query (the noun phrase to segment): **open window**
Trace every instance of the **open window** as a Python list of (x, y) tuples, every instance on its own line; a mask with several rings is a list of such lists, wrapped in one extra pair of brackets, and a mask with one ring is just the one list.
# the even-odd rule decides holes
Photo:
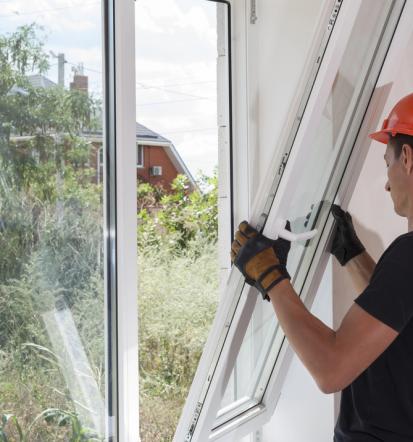
[[(1, 41), (0, 195), (0, 245), (1, 324), (0, 440), (23, 439), (49, 441), (84, 438), (116, 441), (136, 440), (137, 381), (136, 272), (134, 251), (136, 202), (134, 178), (136, 174), (134, 82), (125, 81), (123, 67), (132, 58), (128, 53), (131, 26), (113, 26), (123, 18), (132, 16), (133, 2), (121, 2), (114, 11), (114, 1), (103, 0), (92, 3), (76, 4), (61, 2), (55, 7), (45, 4), (33, 6), (26, 2), (2, 4)], [(135, 375), (124, 384), (125, 374), (128, 370)]]
[[(314, 25), (310, 62), (301, 68), (305, 79), (300, 90), (301, 98), (295, 101), (285, 116), (287, 131), (278, 133), (281, 141), (275, 150), (266, 178), (261, 182), (249, 219), (270, 238), (282, 222), (290, 219), (293, 233), (301, 234), (316, 229), (317, 233), (312, 239), (293, 243), (289, 257), (288, 268), (295, 289), (305, 303), (310, 308), (328, 257), (326, 251), (332, 226), (331, 205), (335, 202), (344, 204), (352, 186), (351, 182), (360, 170), (361, 148), (360, 139), (366, 147), (366, 126), (375, 125), (374, 114), (386, 91), (375, 88), (405, 2), (384, 0), (356, 2), (324, 2), (320, 4), (322, 12), (314, 17), (315, 22), (321, 20), (322, 26)], [(285, 374), (288, 369), (291, 352), (269, 304), (257, 301), (257, 292), (245, 284), (237, 269), (233, 269), (228, 281), (226, 294), (220, 305), (175, 437), (175, 441), (237, 440), (270, 419), (276, 406)], [(256, 102), (246, 103), (247, 123), (256, 133), (260, 130), (254, 113), (250, 114), (252, 106), (256, 112), (260, 105)], [(232, 5), (233, 20), (246, 12)], [(253, 46), (258, 36), (251, 30), (247, 46)], [(260, 114), (260, 118), (267, 119), (272, 116)], [(234, 92), (234, 102), (240, 97)], [(235, 129), (234, 138), (239, 134)]]

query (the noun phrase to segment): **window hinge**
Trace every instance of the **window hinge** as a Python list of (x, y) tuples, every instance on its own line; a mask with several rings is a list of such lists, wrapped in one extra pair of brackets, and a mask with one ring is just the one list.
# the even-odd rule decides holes
[(192, 439), (193, 434), (195, 430), (200, 414), (203, 404), (200, 402), (198, 402), (195, 409), (189, 430), (185, 437), (185, 442), (190, 442)]
[(289, 154), (290, 153), (285, 153), (281, 161), (281, 163), (278, 170), (278, 174), (281, 176), (286, 166), (288, 160)]
[(258, 18), (257, 16), (256, 1), (257, 0), (249, 0), (251, 1), (250, 8), (251, 6), (250, 17), (250, 22), (251, 24), (255, 24)]

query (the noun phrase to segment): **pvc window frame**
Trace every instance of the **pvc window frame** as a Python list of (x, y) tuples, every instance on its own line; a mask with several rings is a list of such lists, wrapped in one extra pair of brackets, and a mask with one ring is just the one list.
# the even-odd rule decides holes
[(139, 402), (137, 294), (136, 197), (136, 152), (135, 65), (129, 61), (135, 59), (135, 45), (134, 0), (102, 0), (102, 10), (104, 53), (104, 121), (105, 159), (104, 163), (105, 261), (106, 365), (107, 438), (109, 441), (136, 442), (139, 438)]
[[(285, 340), (282, 332), (277, 335), (279, 354), (271, 374), (262, 401), (243, 413), (214, 428), (215, 421), (222, 397), (248, 325), (257, 299), (255, 293), (248, 296), (250, 290), (237, 269), (233, 269), (227, 284), (227, 296), (221, 302), (178, 427), (174, 441), (226, 441), (239, 440), (268, 421), (274, 412), (291, 359), (292, 353)], [(263, 232), (269, 236), (271, 228), (275, 223), (285, 190), (294, 183), (294, 167), (301, 161), (300, 150), (306, 147), (304, 140), (308, 138), (316, 125), (317, 116), (325, 105), (350, 35), (349, 21), (355, 21), (360, 3), (344, 1), (320, 68), (294, 141), (294, 147), (289, 154), (288, 161), (283, 168), (283, 175), (277, 186), (277, 191)], [(344, 172), (334, 200), (346, 208), (364, 159), (367, 147), (366, 140), (368, 131), (377, 125), (377, 109), (382, 105), (387, 92), (385, 88), (374, 91), (390, 46), (406, 1), (396, 0), (393, 4), (393, 9), (377, 50), (366, 81), (355, 106), (349, 126), (349, 134), (346, 138), (346, 143), (351, 143), (350, 157), (344, 167)], [(332, 217), (328, 216), (321, 235), (315, 255), (309, 267), (307, 276), (302, 282), (302, 301), (310, 308), (326, 265), (329, 254), (325, 252), (333, 225)], [(258, 225), (262, 220), (260, 206), (252, 213), (252, 222)]]
[(140, 168), (144, 168), (144, 145), (140, 143), (136, 143), (136, 151), (137, 149), (136, 155), (137, 159), (136, 163), (136, 167), (139, 169)]

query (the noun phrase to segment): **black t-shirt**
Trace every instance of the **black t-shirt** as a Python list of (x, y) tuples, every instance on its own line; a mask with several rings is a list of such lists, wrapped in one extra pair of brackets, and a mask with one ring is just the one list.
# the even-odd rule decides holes
[(413, 237), (413, 231), (398, 237), (386, 250), (377, 264), (368, 286), (355, 302), (371, 315), (396, 330), (399, 334), (389, 347), (357, 378), (342, 391), (340, 414), (335, 429), (334, 442), (363, 442), (372, 441), (395, 442), (413, 442), (413, 436)]

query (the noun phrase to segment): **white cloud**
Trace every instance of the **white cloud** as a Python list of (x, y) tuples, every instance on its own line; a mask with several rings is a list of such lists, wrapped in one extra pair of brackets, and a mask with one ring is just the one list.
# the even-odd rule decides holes
[[(156, 85), (158, 89), (137, 87), (137, 117), (140, 122), (172, 140), (193, 174), (200, 169), (208, 173), (212, 172), (217, 163), (218, 149), (217, 141), (216, 78), (216, 43), (217, 37), (215, 4), (204, 0), (138, 0), (136, 7), (136, 38), (137, 56), (136, 60), (137, 82), (146, 86)], [(168, 86), (168, 84), (181, 84), (182, 86)]]
[(8, 23), (17, 26), (22, 24), (35, 22), (44, 26), (52, 31), (85, 31), (94, 29), (96, 26), (96, 18), (100, 19), (101, 14), (100, 11), (101, 6), (99, 1), (95, 0), (87, 0), (82, 2), (78, 0), (68, 0), (64, 1), (58, 0), (38, 0), (35, 2), (29, 2), (26, 0), (16, 0), (2, 4), (2, 10), (0, 16), (0, 20), (7, 20)]

